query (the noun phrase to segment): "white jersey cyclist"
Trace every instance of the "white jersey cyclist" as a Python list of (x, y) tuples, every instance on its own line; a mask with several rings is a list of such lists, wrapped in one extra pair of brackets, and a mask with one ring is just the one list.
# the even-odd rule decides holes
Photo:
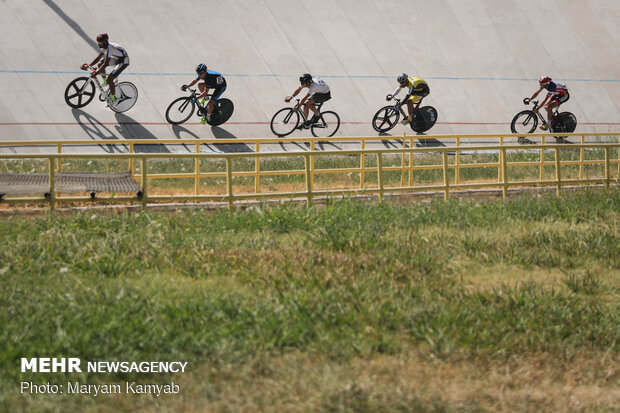
[(296, 109), (303, 105), (304, 109), (304, 115), (307, 119), (310, 110), (314, 114), (312, 118), (304, 122), (303, 127), (305, 128), (309, 128), (311, 124), (318, 121), (320, 115), (318, 110), (315, 105), (323, 103), (331, 99), (331, 94), (329, 86), (320, 78), (313, 79), (311, 75), (306, 73), (299, 78), (300, 86), (294, 91), (292, 95), (285, 98), (285, 102), (289, 102), (291, 98), (297, 96), (303, 88), (308, 88), (308, 92), (295, 107)]
[[(91, 76), (102, 75), (104, 82), (109, 83), (110, 93), (109, 97), (111, 101), (116, 100), (115, 91), (115, 85), (114, 81), (129, 64), (129, 58), (127, 52), (123, 47), (116, 43), (109, 42), (109, 37), (107, 33), (102, 33), (96, 38), (99, 49), (99, 53), (90, 64), (84, 63), (81, 67), (84, 71), (97, 64), (97, 68), (93, 70)], [(109, 66), (115, 66), (111, 73), (106, 78), (105, 69)]]

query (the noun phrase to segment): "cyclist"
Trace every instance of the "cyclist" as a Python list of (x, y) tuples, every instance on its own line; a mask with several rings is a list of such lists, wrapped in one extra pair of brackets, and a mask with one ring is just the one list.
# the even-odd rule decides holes
[(386, 100), (389, 101), (395, 96), (404, 88), (408, 88), (407, 94), (403, 100), (401, 106), (406, 102), (407, 104), (409, 116), (401, 122), (404, 126), (411, 122), (413, 114), (420, 104), (423, 98), (430, 94), (430, 90), (425, 80), (415, 77), (410, 77), (405, 73), (403, 73), (397, 77), (397, 79), (399, 86), (393, 93), (386, 96)]
[(309, 73), (305, 73), (299, 78), (300, 86), (294, 91), (292, 95), (285, 98), (285, 102), (289, 102), (291, 99), (299, 94), (303, 88), (307, 87), (309, 89), (307, 93), (294, 108), (295, 110), (304, 105), (304, 116), (308, 119), (308, 115), (310, 110), (314, 113), (313, 118), (305, 121), (302, 127), (307, 129), (308, 128), (319, 120), (320, 116), (315, 104), (323, 103), (331, 99), (330, 87), (320, 78), (313, 79)]
[(543, 130), (548, 130), (550, 127), (553, 114), (553, 110), (568, 100), (570, 96), (566, 85), (553, 82), (549, 76), (541, 76), (539, 79), (540, 88), (529, 98), (524, 99), (524, 104), (529, 104), (529, 101), (535, 99), (543, 89), (546, 89), (548, 93), (542, 103), (535, 111), (538, 111), (539, 108), (544, 107), (547, 111), (547, 123), (544, 123), (539, 127)]
[[(88, 63), (84, 63), (81, 67), (83, 70), (87, 70), (89, 66), (94, 66), (98, 61), (99, 63), (97, 69), (91, 74), (92, 78), (99, 74), (103, 73), (102, 77), (104, 82), (109, 84), (110, 92), (109, 98), (112, 101), (116, 100), (115, 91), (115, 85), (114, 80), (129, 66), (129, 58), (127, 52), (123, 47), (116, 43), (109, 42), (109, 37), (107, 33), (103, 33), (98, 35), (96, 39), (100, 50), (100, 52), (90, 65)], [(109, 66), (116, 66), (106, 78), (105, 69)]]
[[(214, 101), (218, 100), (226, 89), (227, 84), (224, 77), (219, 73), (211, 70), (207, 70), (207, 66), (203, 63), (200, 63), (196, 68), (196, 72), (198, 77), (188, 84), (181, 87), (183, 91), (197, 83), (201, 94), (196, 98), (201, 99), (199, 103), (204, 104), (208, 99), (207, 114), (201, 119), (200, 123), (205, 123), (210, 122), (214, 107)], [(214, 89), (211, 100), (207, 96), (209, 89)]]

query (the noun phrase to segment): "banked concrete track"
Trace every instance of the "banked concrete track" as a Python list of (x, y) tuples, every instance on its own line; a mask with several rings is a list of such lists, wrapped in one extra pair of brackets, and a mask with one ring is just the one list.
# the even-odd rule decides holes
[[(116, 140), (130, 138), (239, 138), (272, 137), (268, 122), (275, 111), (284, 105), (282, 98), (293, 91), (302, 72), (325, 78), (332, 88), (333, 98), (325, 107), (338, 112), (343, 123), (338, 135), (363, 136), (376, 134), (369, 124), (373, 114), (384, 102), (384, 96), (396, 87), (395, 76), (402, 71), (427, 79), (432, 93), (425, 101), (439, 109), (439, 122), (429, 133), (473, 133), (506, 132), (513, 115), (524, 108), (521, 99), (535, 91), (538, 76), (547, 74), (569, 86), (572, 99), (564, 106), (579, 118), (578, 131), (606, 132), (620, 130), (620, 2), (612, 0), (326, 0), (203, 0), (106, 0), (4, 0), (0, 2), (0, 140)], [(82, 74), (78, 66), (96, 56), (94, 36), (104, 31), (129, 51), (132, 63), (123, 76), (138, 86), (140, 94), (137, 106), (124, 114), (114, 114), (96, 100), (82, 110), (73, 110), (64, 103), (63, 92), (69, 81)], [(181, 94), (178, 86), (191, 80), (199, 61), (226, 75), (229, 87), (225, 94), (237, 105), (230, 122), (214, 128), (198, 124), (196, 118), (178, 128), (167, 124), (163, 115), (168, 103)], [(399, 125), (391, 133), (398, 137), (411, 130)], [(19, 148), (5, 148), (1, 151), (23, 151)]]

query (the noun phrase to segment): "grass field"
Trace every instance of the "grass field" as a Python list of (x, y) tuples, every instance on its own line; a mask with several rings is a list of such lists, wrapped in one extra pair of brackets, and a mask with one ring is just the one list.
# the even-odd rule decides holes
[[(457, 201), (425, 203), (340, 201), (309, 208), (289, 204), (227, 213), (185, 210), (157, 213), (86, 213), (47, 218), (5, 217), (0, 219), (3, 247), (0, 251), (0, 411), (261, 411), (568, 412), (615, 412), (620, 410), (620, 190), (586, 190), (557, 197), (524, 197), (503, 201)], [(20, 357), (79, 357), (83, 360), (181, 360), (189, 362), (189, 372), (174, 376), (20, 374)], [(90, 383), (112, 383), (127, 380), (162, 383), (173, 380), (181, 385), (182, 394), (158, 397), (21, 395), (18, 386), (23, 379), (38, 383), (74, 380)]]

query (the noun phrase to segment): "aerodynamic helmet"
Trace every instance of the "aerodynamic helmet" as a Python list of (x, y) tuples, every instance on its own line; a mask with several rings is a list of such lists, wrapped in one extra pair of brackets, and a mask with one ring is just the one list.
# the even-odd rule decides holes
[(305, 73), (299, 78), (300, 84), (303, 84), (312, 82), (312, 77), (309, 73)]
[(199, 74), (201, 73), (205, 73), (207, 71), (207, 67), (204, 63), (200, 63), (196, 68), (196, 72)]
[(400, 83), (407, 81), (408, 77), (409, 76), (405, 73), (401, 73), (397, 78), (397, 81)]
[(539, 84), (542, 85), (548, 83), (552, 80), (549, 76), (544, 75), (539, 78)]

